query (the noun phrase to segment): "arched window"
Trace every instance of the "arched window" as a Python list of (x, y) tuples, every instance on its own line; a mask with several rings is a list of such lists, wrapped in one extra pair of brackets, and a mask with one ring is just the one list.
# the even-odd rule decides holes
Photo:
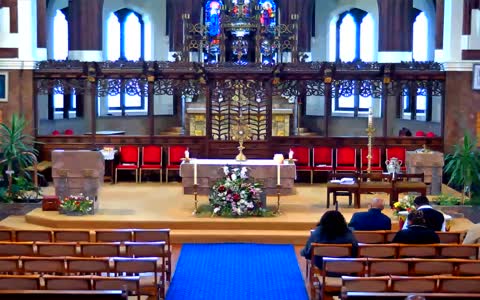
[(60, 9), (56, 11), (53, 21), (53, 59), (58, 60), (63, 60), (67, 59), (68, 55), (68, 22), (65, 14), (67, 8), (61, 10)]
[(207, 26), (209, 42), (209, 48), (210, 46), (209, 53), (212, 55), (218, 55), (220, 52), (220, 44), (221, 22), (221, 10), (224, 3), (220, 0), (210, 0), (205, 3), (204, 11), (205, 13), (205, 25)]
[(428, 20), (424, 12), (420, 12), (415, 19), (413, 26), (413, 59), (417, 61), (428, 61)]
[[(340, 61), (355, 61), (359, 60), (366, 61), (374, 61), (375, 54), (374, 43), (374, 21), (372, 15), (365, 11), (357, 8), (353, 8), (340, 14), (330, 25), (330, 47), (329, 52), (331, 60)], [(367, 112), (372, 105), (372, 97), (364, 97), (354, 94), (348, 97), (338, 95), (337, 91), (333, 91), (333, 112), (353, 112), (353, 116), (357, 116), (359, 112)]]
[[(53, 60), (66, 60), (68, 57), (69, 46), (68, 48), (68, 24), (67, 15), (68, 7), (56, 10), (53, 20)], [(54, 119), (63, 118), (67, 119), (76, 115), (76, 99), (75, 94), (70, 91), (64, 91), (70, 93), (66, 94), (54, 94), (50, 96), (51, 107), (49, 107), (50, 114), (50, 119)]]
[[(145, 60), (145, 36), (147, 31), (150, 35), (150, 29), (146, 30), (142, 15), (128, 8), (124, 8), (110, 14), (107, 20), (107, 31), (106, 56), (108, 60)], [(146, 113), (146, 97), (127, 95), (124, 90), (120, 94), (107, 97), (108, 109), (108, 113), (119, 113), (126, 116), (126, 112)], [(102, 107), (100, 103), (98, 107)]]
[[(417, 9), (414, 9), (414, 16), (416, 15), (413, 25), (413, 43), (412, 56), (415, 61), (428, 61), (428, 19), (425, 13)], [(414, 97), (410, 96), (410, 91), (405, 92), (403, 97), (403, 118), (408, 119), (425, 119), (427, 108), (427, 102), (432, 103), (427, 100), (432, 98), (425, 89), (417, 89)], [(415, 114), (411, 113), (415, 107)]]
[(338, 61), (369, 60), (373, 60), (374, 52), (373, 44), (374, 28), (373, 20), (372, 16), (365, 11), (357, 8), (353, 8), (340, 14), (337, 18), (335, 25), (330, 27), (330, 36), (336, 38), (330, 40), (335, 46), (335, 60)]

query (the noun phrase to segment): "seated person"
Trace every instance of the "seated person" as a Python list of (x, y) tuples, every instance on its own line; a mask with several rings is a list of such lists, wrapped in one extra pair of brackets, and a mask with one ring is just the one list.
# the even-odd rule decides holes
[(439, 243), (440, 241), (439, 237), (436, 232), (427, 226), (424, 217), (424, 212), (421, 210), (417, 210), (410, 213), (407, 218), (407, 229), (403, 229), (397, 233), (392, 241), (393, 243), (416, 244), (426, 244)]
[[(358, 244), (352, 232), (348, 227), (344, 217), (340, 212), (331, 210), (326, 212), (322, 217), (316, 227), (312, 232), (310, 237), (307, 242), (305, 247), (301, 251), (301, 255), (308, 259), (310, 259), (312, 255), (312, 250), (311, 243), (347, 244), (352, 243), (352, 255), (354, 258), (357, 254)], [(319, 269), (322, 269), (323, 259), (316, 256), (313, 262)]]
[(412, 136), (412, 134), (410, 130), (408, 128), (402, 127), (402, 128), (399, 132), (399, 136), (408, 136), (408, 137)]
[(463, 244), (476, 244), (480, 243), (480, 223), (476, 223), (478, 224), (474, 224), (467, 232), (463, 241)]
[(430, 205), (428, 198), (425, 196), (419, 196), (414, 199), (414, 203), (416, 210), (420, 210), (423, 212), (424, 218), (426, 222), (426, 226), (435, 231), (445, 231), (444, 224), (445, 219), (442, 213), (434, 209)]
[(391, 230), (391, 219), (381, 212), (384, 208), (384, 200), (379, 198), (373, 198), (368, 211), (366, 212), (360, 212), (354, 213), (348, 226), (354, 230)]

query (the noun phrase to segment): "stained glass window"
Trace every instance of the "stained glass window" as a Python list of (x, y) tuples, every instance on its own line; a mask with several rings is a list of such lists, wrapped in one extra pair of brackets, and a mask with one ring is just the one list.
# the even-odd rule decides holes
[(274, 1), (270, 0), (261, 0), (259, 3), (261, 10), (260, 21), (263, 26), (268, 27), (272, 27), (276, 25), (276, 20), (275, 22), (276, 14), (276, 5)]
[(206, 3), (205, 12), (205, 24), (206, 24), (208, 28), (208, 32), (210, 37), (215, 37), (220, 34), (220, 15), (222, 4), (223, 6), (222, 1), (212, 0), (211, 0)]

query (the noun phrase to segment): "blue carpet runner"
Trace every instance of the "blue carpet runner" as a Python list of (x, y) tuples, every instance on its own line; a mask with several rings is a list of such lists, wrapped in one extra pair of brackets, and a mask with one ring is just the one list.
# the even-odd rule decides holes
[(172, 300), (206, 299), (210, 300), (239, 299), (260, 299), (299, 300), (308, 299), (306, 288), (298, 264), (293, 246), (289, 245), (240, 244), (184, 244), (177, 264), (175, 273), (165, 299)]

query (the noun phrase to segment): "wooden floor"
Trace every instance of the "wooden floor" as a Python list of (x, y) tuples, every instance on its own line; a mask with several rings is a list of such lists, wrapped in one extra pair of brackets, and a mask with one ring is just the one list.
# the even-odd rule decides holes
[[(253, 218), (223, 218), (206, 215), (198, 216), (192, 214), (194, 206), (194, 200), (192, 195), (184, 195), (181, 183), (173, 183), (145, 183), (137, 184), (133, 183), (105, 184), (100, 190), (100, 210), (93, 216), (68, 216), (62, 215), (57, 212), (49, 212), (36, 209), (24, 216), (10, 217), (0, 222), (0, 227), (19, 228), (25, 229), (32, 228), (84, 228), (88, 229), (105, 228), (170, 228), (172, 232), (172, 242), (179, 244), (189, 242), (249, 242), (294, 244), (299, 245), (304, 244), (309, 234), (309, 230), (314, 227), (326, 209), (326, 184), (296, 184), (296, 195), (282, 196), (280, 202), (281, 213), (276, 217)], [(344, 197), (339, 197), (339, 209), (348, 221), (354, 212), (359, 211), (348, 206), (348, 199)], [(465, 219), (455, 219), (452, 226), (452, 230), (464, 230), (471, 226), (471, 222)], [(362, 195), (361, 202), (362, 210), (366, 210), (370, 199), (375, 196), (384, 197), (388, 195)], [(277, 197), (268, 197), (267, 204), (272, 209), (276, 207)], [(208, 203), (208, 196), (199, 196), (199, 205)], [(43, 190), (44, 195), (53, 194), (53, 188), (49, 187)], [(392, 217), (392, 210), (388, 208), (383, 212)], [(392, 223), (397, 226), (395, 219)]]

